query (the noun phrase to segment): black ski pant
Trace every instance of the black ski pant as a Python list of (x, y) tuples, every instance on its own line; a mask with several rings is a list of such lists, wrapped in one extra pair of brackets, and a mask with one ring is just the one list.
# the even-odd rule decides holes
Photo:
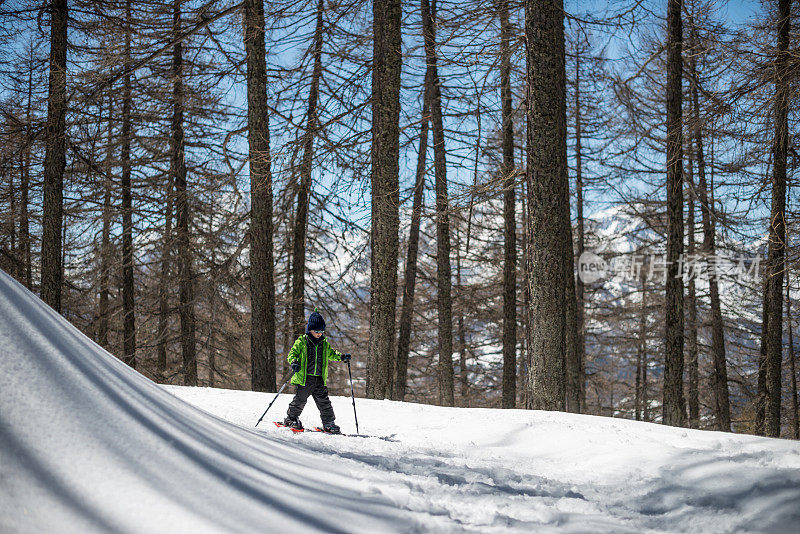
[(324, 384), (321, 376), (306, 376), (306, 385), (297, 385), (295, 395), (289, 406), (287, 414), (289, 418), (297, 418), (302, 412), (310, 395), (312, 396), (320, 412), (321, 419), (323, 424), (334, 422), (335, 417), (331, 402), (328, 393), (328, 388)]

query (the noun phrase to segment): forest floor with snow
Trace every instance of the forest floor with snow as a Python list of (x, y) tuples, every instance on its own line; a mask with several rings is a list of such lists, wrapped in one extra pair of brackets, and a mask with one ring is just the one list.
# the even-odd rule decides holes
[[(800, 442), (677, 428), (618, 419), (540, 411), (448, 408), (398, 402), (356, 399), (361, 436), (294, 433), (271, 424), (283, 418), (291, 395), (282, 395), (257, 429), (253, 427), (274, 394), (157, 385), (102, 349), (5, 273), (0, 271), (0, 526), (1, 533), (80, 533), (425, 532), (597, 532), (800, 532)], [(351, 398), (332, 397), (338, 423), (345, 433), (355, 433)], [(307, 427), (320, 423), (315, 405), (309, 401), (302, 418)]]

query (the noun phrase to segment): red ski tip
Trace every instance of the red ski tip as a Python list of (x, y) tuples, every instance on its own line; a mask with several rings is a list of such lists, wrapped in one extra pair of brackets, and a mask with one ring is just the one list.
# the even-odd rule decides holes
[(282, 428), (287, 428), (293, 432), (298, 433), (302, 432), (305, 430), (303, 429), (299, 429), (291, 427), (289, 427), (282, 423), (277, 421), (273, 421), (273, 422), (277, 427)]

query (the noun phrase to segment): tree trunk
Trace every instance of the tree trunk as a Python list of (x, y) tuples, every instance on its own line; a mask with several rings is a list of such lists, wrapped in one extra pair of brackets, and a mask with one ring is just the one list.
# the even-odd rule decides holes
[[(122, 174), (121, 178), (122, 200), (122, 287), (123, 313), (123, 361), (132, 367), (136, 368), (136, 345), (135, 308), (134, 297), (135, 293), (133, 255), (133, 215), (131, 169), (131, 154), (132, 122), (131, 118), (132, 98), (132, 86), (131, 73), (127, 72), (123, 80), (122, 126), (121, 139), (121, 154)], [(131, 0), (126, 0), (126, 30), (124, 50), (124, 63), (126, 71), (131, 62), (131, 41), (132, 25)]]
[(395, 356), (394, 335), (396, 308), (399, 219), (399, 135), (401, 52), (401, 0), (373, 1), (373, 19), (372, 126), (371, 177), (372, 199), (372, 224), (370, 330), (367, 372), (367, 396), (371, 398), (386, 398), (391, 396)]
[(109, 327), (109, 309), (110, 287), (111, 253), (110, 240), (112, 217), (112, 186), (113, 158), (113, 125), (114, 107), (113, 88), (109, 86), (108, 105), (108, 117), (107, 140), (104, 183), (103, 206), (102, 219), (101, 264), (99, 299), (98, 344), (105, 348), (110, 349), (108, 337)]
[(43, 301), (59, 313), (61, 312), (61, 288), (63, 280), (62, 249), (63, 203), (63, 177), (66, 163), (65, 148), (66, 78), (68, 8), (66, 0), (52, 0), (50, 5), (51, 21), (51, 41), (47, 123), (45, 129), (45, 144), (46, 150), (44, 166), (41, 269), (41, 296)]
[(404, 401), (406, 390), (411, 331), (419, 245), (420, 222), (423, 206), (423, 199), (426, 171), (426, 159), (428, 140), (429, 118), (429, 109), (427, 93), (428, 84), (426, 82), (423, 97), (423, 105), (415, 183), (404, 278), (404, 287), (402, 299), (396, 362), (394, 377), (394, 391), (393, 400)]
[(641, 304), (639, 322), (639, 336), (637, 350), (637, 362), (635, 392), (635, 419), (638, 421), (645, 417), (647, 401), (646, 388), (647, 360), (647, 305), (646, 301), (647, 291), (647, 281), (645, 269), (643, 265), (640, 272), (641, 290)]
[[(19, 252), (17, 248), (17, 226), (18, 222), (17, 209), (17, 193), (14, 180), (13, 165), (9, 162), (8, 170), (2, 174), (8, 173), (9, 181), (8, 198), (9, 196), (10, 234), (10, 252), (13, 259), (12, 270), (11, 275), (18, 280), (21, 280), (23, 272), (22, 265)], [(19, 168), (20, 174), (24, 174), (22, 156), (20, 155)]]
[[(480, 155), (482, 134), (481, 110), (479, 104), (476, 111), (477, 125), (477, 133), (476, 140), (472, 190), (469, 194), (468, 210), (467, 217), (466, 242), (463, 249), (460, 244), (460, 233), (458, 239), (456, 256), (457, 266), (457, 286), (459, 295), (463, 295), (461, 252), (463, 250), (463, 257), (468, 257), (470, 253), (471, 234), (474, 206), (474, 192), (478, 189)], [(467, 363), (467, 347), (463, 306), (459, 308), (457, 320), (458, 338), (459, 345), (458, 349), (460, 362), (460, 382), (462, 405), (469, 408), (471, 395), (469, 381), (469, 371)]]
[[(706, 176), (705, 156), (699, 105), (699, 82), (695, 55), (692, 54), (689, 64), (691, 71), (690, 75), (693, 115), (693, 133), (698, 169), (698, 187), (703, 229), (703, 243), (702, 248), (708, 267), (712, 333), (712, 357), (713, 361), (712, 384), (714, 396), (714, 412), (717, 430), (730, 431), (730, 413), (724, 328), (715, 262), (715, 227), (713, 219), (713, 207), (710, 202)], [(697, 42), (696, 31), (693, 25), (691, 34), (693, 43)]]
[[(527, 334), (531, 327), (531, 301), (530, 264), (531, 258), (529, 252), (529, 236), (528, 232), (529, 222), (527, 186), (527, 178), (521, 184), (522, 223), (523, 229), (521, 240), (521, 251), (524, 264), (523, 273), (522, 315), (523, 331)], [(530, 336), (524, 335), (521, 340), (524, 372), (520, 374), (523, 380), (522, 397), (522, 405), (527, 409), (532, 409), (530, 380), (531, 374), (531, 351), (528, 342)], [(524, 151), (524, 156), (527, 161), (527, 146)], [(527, 163), (520, 162), (520, 168)]]
[(169, 317), (170, 313), (169, 298), (171, 281), (170, 274), (170, 257), (172, 253), (173, 194), (174, 175), (171, 171), (168, 176), (168, 181), (165, 193), (166, 197), (165, 214), (165, 224), (162, 247), (161, 268), (159, 284), (159, 308), (157, 350), (157, 372), (162, 380), (166, 380), (167, 358), (167, 344)]
[[(530, 403), (532, 408), (546, 410), (565, 410), (565, 368), (572, 348), (567, 345), (575, 340), (568, 332), (568, 282), (573, 283), (572, 273), (566, 270), (566, 258), (572, 256), (572, 244), (569, 238), (569, 192), (566, 151), (566, 88), (563, 2), (559, 0), (526, 0), (527, 73), (528, 93), (527, 173), (529, 261), (527, 265), (530, 288), (530, 326), (528, 330), (528, 349), (531, 354), (530, 385)], [(574, 299), (574, 285), (571, 294)]]
[(439, 324), (438, 331), (439, 356), (438, 375), (439, 404), (445, 406), (454, 406), (454, 374), (452, 356), (453, 351), (451, 277), (450, 250), (449, 205), (447, 188), (445, 143), (441, 101), (441, 90), (437, 64), (435, 29), (435, 3), (432, 10), (428, 0), (421, 0), (422, 22), (428, 73), (426, 80), (429, 85), (428, 96), (430, 100), (433, 139), (436, 203), (437, 271), (437, 304)]
[(686, 421), (686, 410), (683, 389), (684, 355), (684, 301), (683, 282), (679, 270), (680, 259), (683, 254), (683, 241), (684, 237), (683, 212), (682, 71), (682, 21), (681, 16), (682, 0), (668, 0), (668, 30), (667, 87), (666, 91), (667, 109), (667, 178), (666, 182), (667, 212), (667, 250), (666, 254), (667, 272), (665, 303), (665, 355), (662, 420), (665, 425), (684, 426)]
[(292, 315), (293, 330), (296, 335), (304, 332), (305, 318), (305, 302), (304, 298), (305, 276), (306, 242), (313, 156), (313, 146), (317, 125), (317, 105), (320, 79), (322, 72), (321, 56), (323, 41), (323, 20), (324, 0), (318, 2), (313, 54), (313, 68), (308, 101), (307, 127), (303, 142), (303, 156), (300, 168), (300, 187), (298, 192), (297, 207), (294, 228), (293, 244)]
[[(699, 376), (698, 343), (697, 308), (695, 270), (690, 268), (687, 283), (687, 296), (686, 300), (687, 312), (686, 316), (688, 368), (688, 427), (693, 428), (699, 428)], [(693, 155), (690, 150), (688, 160), (686, 181), (687, 185), (687, 203), (688, 207), (687, 222), (687, 257), (690, 264), (694, 262), (696, 252), (695, 241), (695, 212), (694, 203), (695, 195), (693, 177)]]
[(32, 121), (33, 66), (29, 65), (26, 110), (26, 131), (24, 165), (24, 171), (22, 175), (20, 189), (20, 245), (24, 270), (23, 281), (28, 290), (32, 288), (32, 276), (31, 243), (29, 227), (29, 202), (31, 157), (31, 146), (33, 142)]
[[(171, 171), (174, 177), (176, 193), (177, 237), (177, 246), (179, 261), (179, 271), (178, 275), (180, 288), (179, 307), (184, 385), (198, 386), (196, 343), (196, 323), (194, 307), (194, 294), (191, 244), (190, 239), (190, 212), (184, 144), (184, 100), (182, 43), (179, 39), (173, 49), (172, 73), (173, 83), (173, 111), (171, 145)], [(173, 21), (173, 37), (176, 41), (181, 31), (181, 0), (174, 0)]]
[(789, 58), (790, 0), (779, 0), (778, 27), (778, 54), (775, 62), (776, 88), (774, 105), (775, 131), (772, 150), (773, 154), (772, 200), (769, 230), (769, 240), (766, 270), (765, 311), (766, 324), (762, 327), (762, 349), (764, 364), (760, 371), (764, 376), (764, 387), (759, 392), (764, 415), (762, 427), (765, 434), (772, 437), (780, 437), (782, 345), (782, 303), (783, 271), (786, 233), (785, 216), (787, 168), (789, 83), (787, 66)]
[(244, 0), (245, 26), (245, 43), (247, 71), (248, 125), (250, 180), (251, 184), (250, 271), (251, 309), (251, 384), (254, 391), (276, 391), (275, 334), (275, 300), (273, 250), (273, 204), (267, 96), (267, 84), (265, 38), (265, 26), (263, 2), (256, 0)]
[[(576, 144), (575, 153), (576, 175), (576, 190), (577, 232), (576, 254), (579, 259), (585, 250), (585, 234), (583, 209), (584, 199), (583, 195), (582, 150), (581, 98), (580, 83), (580, 55), (576, 54), (575, 104), (575, 126)], [(586, 399), (586, 383), (585, 362), (586, 358), (585, 335), (585, 287), (580, 275), (576, 279), (576, 321), (577, 343), (576, 349), (577, 369), (577, 379), (579, 383), (574, 386), (577, 390), (579, 411), (584, 414)]]
[[(791, 312), (791, 299), (789, 269), (789, 263), (787, 260), (785, 264), (787, 281), (786, 286), (786, 315), (789, 345), (788, 348), (788, 355), (790, 379), (791, 409), (791, 427), (792, 431), (791, 435), (795, 440), (800, 439), (800, 419), (798, 413), (798, 405), (797, 386), (793, 332), (793, 328)], [(787, 182), (787, 198), (789, 184)], [(787, 245), (789, 243), (787, 234)]]
[(516, 358), (517, 317), (516, 280), (517, 259), (516, 240), (516, 175), (514, 157), (514, 137), (513, 108), (511, 84), (511, 51), (512, 29), (509, 20), (509, 11), (508, 0), (498, 0), (498, 7), (501, 31), (500, 48), (501, 61), (500, 72), (501, 77), (502, 133), (503, 166), (501, 172), (504, 195), (504, 255), (503, 278), (503, 357), (502, 408), (514, 408), (516, 404), (516, 381), (517, 377)]

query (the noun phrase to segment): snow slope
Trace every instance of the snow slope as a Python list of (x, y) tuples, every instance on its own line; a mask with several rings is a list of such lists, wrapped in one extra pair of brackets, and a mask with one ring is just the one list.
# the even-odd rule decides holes
[(362, 492), (347, 470), (330, 462), (330, 458), (207, 414), (174, 397), (97, 346), (6, 274), (0, 272), (0, 533), (89, 532), (228, 532), (285, 531), (318, 532), (389, 531), (401, 525), (408, 530), (422, 530), (417, 514), (402, 513), (387, 497)]
[[(274, 395), (214, 389), (159, 386), (136, 373), (88, 340), (4, 273), (0, 274), (0, 532), (533, 532), (800, 532), (800, 446), (797, 442), (681, 429), (617, 419), (557, 413), (514, 410), (460, 409), (356, 399), (362, 437), (292, 433), (268, 423), (284, 414), (291, 396), (282, 394), (258, 429), (252, 427)], [(345, 432), (355, 432), (350, 398), (333, 397), (337, 420)], [(318, 412), (311, 401), (302, 417), (307, 426), (318, 422)]]

